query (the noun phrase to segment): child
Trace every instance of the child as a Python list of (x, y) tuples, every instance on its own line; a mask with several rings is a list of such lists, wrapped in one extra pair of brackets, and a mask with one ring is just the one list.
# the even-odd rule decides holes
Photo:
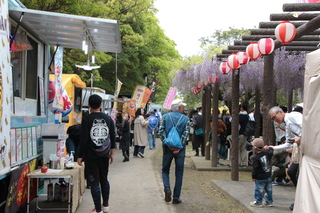
[[(256, 207), (261, 207), (266, 206), (271, 207), (273, 206), (272, 189), (272, 182), (271, 173), (272, 169), (271, 164), (271, 158), (273, 154), (273, 150), (270, 146), (267, 151), (263, 151), (264, 143), (265, 142), (261, 139), (259, 138), (255, 138), (251, 143), (256, 154), (255, 153), (252, 172), (252, 180), (255, 181), (255, 185), (254, 194), (255, 201), (251, 202), (249, 206)], [(265, 203), (262, 203), (263, 197), (263, 191), (265, 191)]]

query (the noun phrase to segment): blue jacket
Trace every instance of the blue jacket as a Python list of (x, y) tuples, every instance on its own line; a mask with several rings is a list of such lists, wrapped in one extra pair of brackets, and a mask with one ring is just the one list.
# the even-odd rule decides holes
[(147, 118), (150, 119), (148, 129), (148, 133), (151, 133), (152, 131), (151, 127), (152, 128), (156, 129), (153, 131), (156, 132), (157, 132), (158, 120), (156, 116), (152, 115), (151, 115)]

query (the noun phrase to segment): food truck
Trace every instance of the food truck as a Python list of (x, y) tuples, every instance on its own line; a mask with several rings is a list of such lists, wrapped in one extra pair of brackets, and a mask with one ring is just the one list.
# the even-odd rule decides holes
[[(27, 9), (19, 0), (0, 0), (0, 7), (0, 85), (0, 178), (0, 212), (17, 212), (22, 205), (27, 201), (27, 176), (32, 170), (37, 169), (43, 157), (43, 125), (54, 123), (55, 116), (50, 109), (49, 104), (49, 68), (53, 61), (56, 79), (54, 85), (57, 97), (61, 98), (61, 79), (63, 71), (63, 48), (71, 48), (82, 49), (82, 43), (84, 39), (89, 40), (87, 47), (91, 50), (117, 53), (121, 52), (120, 34), (118, 21), (113, 20), (57, 13)], [(55, 47), (57, 54), (50, 54), (50, 47)], [(59, 108), (60, 104), (59, 99), (55, 97), (57, 101), (53, 106)]]

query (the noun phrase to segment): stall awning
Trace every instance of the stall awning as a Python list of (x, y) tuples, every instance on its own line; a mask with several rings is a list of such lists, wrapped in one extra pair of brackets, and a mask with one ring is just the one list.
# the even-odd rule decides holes
[(121, 46), (119, 26), (118, 21), (114, 20), (99, 18), (50, 12), (23, 8), (17, 8), (9, 7), (9, 14), (11, 18), (18, 22), (23, 12), (23, 16), (21, 22), (21, 26), (33, 32), (37, 37), (50, 46), (57, 46), (57, 45), (68, 48), (82, 49), (82, 42), (86, 37), (89, 41), (89, 50), (93, 50), (117, 53), (121, 53)]

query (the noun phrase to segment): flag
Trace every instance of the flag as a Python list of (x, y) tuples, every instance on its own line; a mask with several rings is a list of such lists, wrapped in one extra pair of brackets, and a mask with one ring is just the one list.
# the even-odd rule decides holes
[(164, 108), (169, 109), (171, 108), (171, 104), (175, 97), (177, 92), (177, 89), (171, 87), (168, 92), (165, 100), (163, 106)]

